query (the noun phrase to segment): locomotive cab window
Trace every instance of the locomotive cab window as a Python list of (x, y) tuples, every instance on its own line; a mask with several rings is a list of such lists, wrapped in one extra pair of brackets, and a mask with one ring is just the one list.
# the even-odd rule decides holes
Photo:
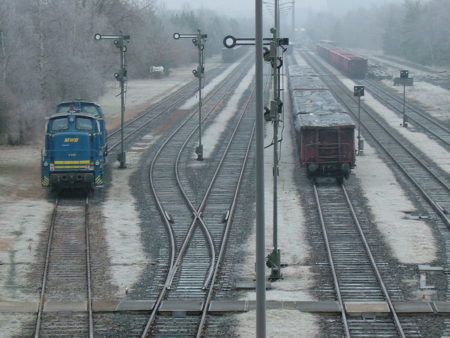
[(85, 113), (92, 115), (96, 115), (99, 114), (97, 107), (96, 107), (93, 105), (83, 105), (82, 108), (82, 112)]
[(53, 131), (57, 131), (64, 130), (68, 129), (69, 125), (69, 122), (67, 118), (60, 118), (56, 119), (53, 119), (52, 121), (52, 125), (51, 127)]
[(92, 120), (88, 118), (84, 118), (78, 117), (76, 120), (76, 129), (81, 130), (92, 130)]

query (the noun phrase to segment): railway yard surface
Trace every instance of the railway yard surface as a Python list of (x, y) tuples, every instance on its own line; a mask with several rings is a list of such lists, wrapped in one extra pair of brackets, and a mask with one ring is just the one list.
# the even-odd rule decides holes
[[(194, 88), (189, 89), (192, 96), (179, 104), (174, 113), (127, 142), (127, 168), (119, 171), (111, 153), (105, 188), (94, 193), (90, 201), (89, 214), (92, 269), (92, 290), (95, 309), (107, 309), (94, 312), (95, 336), (140, 336), (149, 315), (141, 308), (149, 305), (138, 302), (156, 298), (156, 287), (164, 284), (158, 274), (163, 262), (159, 256), (169, 255), (162, 244), (167, 240), (160, 216), (147, 183), (149, 175), (154, 175), (155, 186), (163, 191), (164, 172), (148, 173), (151, 163), (166, 136), (173, 131), (171, 124), (179, 123), (198, 103)], [(363, 225), (369, 225), (368, 240), (383, 274), (388, 280), (388, 290), (395, 289), (394, 301), (427, 303), (447, 300), (447, 275), (440, 268), (448, 269), (449, 246), (443, 233), (450, 230), (439, 224), (432, 209), (379, 149), (364, 131), (364, 154), (357, 157), (357, 165), (345, 183)], [(268, 286), (267, 333), (269, 337), (284, 337), (343, 336), (339, 311), (297, 311), (294, 304), (325, 303), (334, 301), (333, 283), (318, 226), (318, 220), (313, 200), (313, 188), (299, 164), (288, 94), (286, 89), (284, 123), (278, 194), (279, 234), (283, 279)], [(34, 332), (49, 225), (54, 206), (54, 197), (40, 187), (40, 143), (18, 147), (0, 146), (0, 337), (30, 336)], [(185, 151), (179, 158), (183, 168), (177, 169), (186, 189), (186, 195), (194, 201), (195, 211), (177, 217), (200, 218), (202, 210), (197, 209), (206, 190), (203, 186), (218, 164), (217, 153), (222, 154), (225, 136), (235, 127), (237, 114), (246, 112), (243, 102), (252, 97), (254, 67), (238, 68), (238, 62), (225, 66), (214, 59), (207, 61), (207, 77), (211, 74), (204, 89), (205, 96), (217, 90), (221, 81), (228, 77), (239, 76), (224, 95), (224, 99), (205, 109), (213, 115), (203, 129), (204, 162), (196, 162), (194, 152)], [(245, 168), (234, 219), (239, 228), (230, 230), (228, 253), (223, 262), (221, 287), (217, 292), (217, 299), (252, 304), (256, 296), (252, 287), (235, 287), (240, 284), (252, 285), (255, 278), (254, 155), (250, 152), (248, 163), (239, 158), (234, 172)], [(449, 147), (413, 124), (406, 128), (400, 126), (401, 117), (372, 97), (369, 90), (362, 101), (369, 107), (399, 135), (428, 157), (438, 173), (450, 173)], [(129, 81), (127, 98), (127, 120), (136, 117), (149, 106), (156, 105), (192, 81), (191, 66), (173, 70), (170, 76), (160, 79)], [(413, 88), (407, 87), (407, 99), (412, 99), (445, 125), (449, 126), (450, 90), (425, 82), (428, 78), (417, 70), (418, 77)], [(248, 310), (209, 318), (209, 336), (255, 336), (255, 310), (250, 306)], [(412, 314), (405, 324), (405, 330), (413, 336), (434, 337), (436, 333), (447, 334), (442, 319), (417, 315), (417, 307), (413, 307)], [(266, 255), (272, 251), (272, 147), (265, 149)], [(113, 130), (120, 125), (120, 102), (116, 85), (112, 83), (108, 91), (99, 101), (103, 108), (109, 129)], [(54, 312), (63, 317), (70, 317), (77, 299), (76, 294), (67, 307), (57, 302), (62, 292), (53, 299)], [(428, 274), (428, 283), (436, 288), (420, 289), (418, 265), (429, 265), (438, 269)], [(157, 336), (171, 335), (163, 316), (159, 316), (153, 325)], [(109, 308), (126, 301), (139, 308), (139, 313), (114, 312)], [(351, 92), (355, 84), (328, 65), (318, 62), (336, 75)], [(288, 61), (306, 65), (303, 54), (296, 50)], [(386, 72), (393, 72), (399, 61), (382, 59)], [(196, 279), (184, 271), (172, 277), (182, 286), (185, 279)], [(271, 144), (272, 126), (266, 123), (265, 145)], [(49, 328), (42, 336), (58, 336), (58, 328)], [(170, 195), (170, 190), (155, 193), (162, 201)], [(175, 320), (184, 321), (183, 315), (175, 310), (171, 313)], [(399, 92), (399, 87), (392, 87), (392, 80), (382, 80), (385, 85)], [(374, 321), (373, 310), (363, 311), (371, 314), (363, 320)], [(190, 253), (201, 261), (200, 252)], [(148, 285), (150, 280), (155, 280), (155, 285)], [(388, 337), (390, 325), (386, 324)]]

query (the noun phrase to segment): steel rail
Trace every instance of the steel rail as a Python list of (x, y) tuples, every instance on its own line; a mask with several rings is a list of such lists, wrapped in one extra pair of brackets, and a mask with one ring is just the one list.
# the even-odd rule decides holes
[[(196, 87), (192, 88), (194, 93), (197, 89), (197, 80), (192, 80), (168, 96), (157, 102), (153, 105), (148, 108), (142, 113), (135, 117), (126, 121), (124, 125), (124, 128), (128, 127), (133, 124), (137, 122), (141, 119), (148, 116), (151, 112), (168, 105), (171, 107), (179, 105), (182, 102), (186, 100), (186, 98), (183, 92), (190, 91), (191, 87)], [(166, 108), (158, 114), (157, 114), (144, 124), (139, 127), (136, 132), (142, 129), (148, 125), (161, 115), (167, 112), (171, 108)], [(120, 128), (117, 128), (108, 134), (108, 139), (120, 132)], [(111, 148), (112, 149), (118, 146), (119, 143), (114, 144)], [(213, 70), (214, 71), (219, 71), (223, 68), (220, 67)], [(128, 135), (126, 138), (130, 137)], [(173, 98), (177, 98), (174, 100)]]
[(376, 275), (382, 290), (391, 312), (398, 332), (401, 337), (406, 337), (396, 311), (382, 277), (375, 260), (358, 218), (352, 204), (344, 184), (341, 184), (341, 187), (344, 194), (351, 213), (353, 219), (362, 241), (364, 245), (373, 269)]
[[(392, 99), (399, 104), (403, 104), (402, 99), (382, 86), (374, 81), (367, 80), (359, 81), (359, 82), (364, 85), (371, 95), (378, 99), (378, 101), (382, 102), (385, 106), (389, 107), (393, 110), (402, 113), (402, 109), (389, 102), (384, 100), (383, 99), (382, 94)], [(445, 126), (442, 121), (437, 121), (433, 118), (425, 114), (419, 109), (413, 105), (409, 104), (405, 104), (409, 111), (419, 116), (419, 118), (424, 119), (430, 123), (435, 127), (446, 133), (450, 136), (450, 129)], [(441, 141), (448, 149), (450, 146), (450, 142), (441, 136), (430, 128), (420, 123), (415, 116), (408, 113), (408, 120), (415, 122), (416, 127), (420, 127)]]
[(57, 213), (57, 209), (59, 204), (59, 198), (57, 197), (55, 201), (55, 205), (51, 217), (49, 233), (47, 242), (47, 246), (46, 255), (43, 274), (42, 279), (40, 296), (39, 301), (38, 310), (35, 328), (34, 337), (37, 338), (39, 337), (41, 325), (44, 304), (45, 302), (45, 295), (47, 282), (49, 263), (50, 253), (53, 236), (55, 222)]
[(319, 216), (323, 235), (327, 252), (328, 259), (330, 263), (330, 266), (332, 271), (333, 281), (335, 288), (336, 294), (340, 309), (343, 322), (344, 330), (346, 338), (351, 338), (350, 334), (349, 325), (347, 319), (347, 315), (345, 309), (344, 302), (341, 295), (339, 283), (337, 275), (334, 261), (329, 240), (325, 222), (318, 193), (316, 184), (313, 184), (314, 193)]
[[(134, 118), (130, 119), (125, 122), (124, 127), (127, 127), (145, 117), (151, 112), (162, 107), (169, 102), (172, 103), (174, 102), (169, 97), (175, 96), (180, 97), (179, 101), (175, 103), (177, 104), (184, 99), (180, 94), (189, 87), (197, 84), (197, 80), (192, 80), (186, 84), (186, 85), (179, 89), (174, 93), (163, 99), (157, 102), (152, 106), (148, 108), (143, 112)], [(114, 136), (120, 132), (120, 126), (109, 133), (108, 138)], [(159, 116), (163, 113), (159, 113), (155, 117)]]
[[(197, 125), (188, 136), (178, 152), (175, 162), (174, 171), (178, 187), (185, 201), (193, 215), (193, 219), (189, 227), (188, 233), (186, 235), (178, 253), (177, 258), (170, 275), (169, 280), (169, 285), (171, 285), (174, 277), (181, 263), (183, 257), (193, 234), (196, 228), (195, 225), (198, 220), (202, 226), (202, 230), (208, 242), (211, 255), (211, 261), (215, 262), (215, 246), (211, 235), (201, 216), (202, 208), (196, 208), (191, 201), (182, 185), (179, 173), (179, 165), (182, 153), (191, 139), (199, 129)], [(221, 104), (228, 93), (224, 93), (220, 99), (207, 113), (203, 121), (207, 119), (217, 108)], [(210, 188), (216, 177), (217, 169), (215, 173), (205, 195), (209, 194)]]
[[(154, 180), (154, 171), (157, 160), (166, 146), (174, 137), (198, 112), (198, 107), (170, 134), (160, 147), (152, 160), (150, 170), (149, 172), (150, 186), (156, 201), (159, 210), (164, 220), (165, 225), (170, 237), (170, 247), (171, 245), (170, 254), (169, 267), (165, 282), (153, 307), (152, 312), (147, 322), (141, 337), (147, 337), (154, 322), (159, 308), (168, 290), (170, 290), (171, 285), (174, 275), (175, 258), (176, 254), (175, 234), (170, 223), (168, 216), (156, 191), (156, 188)], [(223, 102), (223, 98), (228, 93), (224, 93), (218, 103), (208, 112), (204, 116), (202, 120), (203, 121), (207, 120), (210, 115), (216, 108), (219, 103)], [(216, 86), (212, 93), (210, 93), (205, 101), (207, 102), (217, 94), (222, 89), (221, 86)], [(195, 227), (191, 225), (188, 232), (185, 237), (185, 241), (188, 236), (190, 237)], [(196, 131), (198, 129), (198, 125), (195, 128)], [(189, 135), (193, 135), (194, 132)], [(179, 254), (177, 258), (178, 261)]]
[[(48, 238), (47, 241), (47, 246), (42, 281), (37, 315), (34, 336), (35, 338), (39, 337), (41, 329), (42, 319), (45, 301), (45, 295), (47, 287), (48, 275), (50, 260), (51, 250), (53, 242), (53, 238), (55, 227), (56, 218), (58, 211), (58, 207), (60, 203), (60, 199), (58, 196), (55, 201), (55, 206), (52, 213)], [(91, 276), (90, 253), (89, 228), (89, 197), (86, 195), (85, 204), (85, 215), (84, 219), (85, 227), (86, 261), (86, 275), (87, 295), (86, 293), (87, 301), (88, 323), (88, 332), (90, 338), (94, 338), (93, 310), (92, 307), (92, 287), (91, 289), (92, 281)]]
[[(372, 269), (375, 274), (384, 297), (387, 303), (392, 315), (396, 330), (400, 337), (406, 337), (398, 316), (382, 277), (375, 260), (365, 235), (352, 204), (349, 196), (344, 184), (341, 184), (340, 186), (345, 197), (346, 202), (357, 230), (360, 238), (363, 244)], [(351, 337), (349, 325), (346, 318), (346, 314), (343, 305), (343, 300), (340, 291), (340, 287), (335, 267), (334, 261), (332, 257), (333, 253), (328, 239), (328, 235), (321, 207), (321, 203), (316, 184), (314, 184), (313, 187), (323, 233), (326, 247), (329, 259), (338, 300), (341, 307), (341, 312), (345, 333), (347, 337)]]
[[(206, 203), (216, 180), (228, 154), (232, 143), (242, 120), (248, 109), (250, 103), (254, 96), (254, 89), (250, 95), (231, 135), (227, 145), (217, 166), (210, 181), (202, 200), (198, 208), (195, 208), (189, 199), (179, 177), (179, 164), (181, 155), (187, 144), (194, 134), (197, 129), (190, 135), (183, 145), (176, 159), (176, 176), (179, 187), (185, 199), (191, 208), (194, 216), (192, 224), (195, 224), (197, 220), (201, 223), (205, 235), (211, 244), (212, 252), (211, 262), (209, 270), (204, 282), (203, 289), (206, 289), (211, 279), (215, 264), (215, 247), (210, 233), (203, 219), (202, 214), (206, 206)], [(180, 260), (174, 265), (176, 270), (179, 266), (184, 254), (188, 247), (187, 236), (179, 253)], [(175, 270), (172, 279), (176, 272)]]
[(90, 238), (89, 215), (89, 198), (87, 195), (85, 205), (85, 232), (86, 252), (87, 286), (87, 304), (89, 328), (89, 338), (94, 338), (94, 324), (93, 320), (92, 299), (92, 281), (91, 274), (90, 251), (90, 241), (89, 236)]
[[(237, 204), (238, 195), (239, 195), (245, 170), (247, 165), (252, 145), (256, 131), (256, 120), (253, 124), (252, 131), (247, 146), (245, 155), (242, 164), (238, 179), (229, 211), (229, 216), (223, 232), (223, 236), (221, 240), (217, 261), (214, 266), (213, 273), (209, 282), (208, 280), (209, 286), (207, 294), (202, 306), (202, 312), (200, 322), (198, 328), (196, 337), (199, 338), (203, 336), (206, 323), (206, 318), (208, 314), (208, 310), (211, 303), (214, 291), (214, 285), (217, 278), (220, 267), (224, 257), (229, 235)], [(249, 99), (246, 103), (237, 125), (233, 132), (226, 150), (223, 157), (228, 153), (228, 149), (231, 145), (240, 124), (245, 114), (248, 110), (250, 104), (256, 93), (256, 89), (253, 89)], [(270, 85), (270, 81), (266, 81), (266, 85)], [(205, 281), (204, 289), (208, 286)]]
[[(412, 177), (408, 171), (391, 153), (379, 140), (365, 123), (361, 119), (361, 125), (364, 129), (381, 148), (391, 159), (422, 194), (442, 219), (448, 228), (450, 228), (450, 220), (441, 206), (436, 202), (433, 199), (420, 183), (416, 179)], [(427, 172), (449, 193), (450, 191), (450, 187), (443, 181), (441, 177), (429, 169), (428, 165), (423, 162), (420, 158), (405, 146), (401, 140), (391, 132), (387, 128), (378, 118), (374, 116), (362, 104), (361, 109), (363, 111), (399, 145), (405, 151)], [(317, 67), (317, 61), (311, 61), (312, 58), (304, 53), (301, 54)], [(340, 99), (343, 105), (347, 107), (349, 111), (353, 114), (351, 107), (344, 101)], [(347, 89), (343, 92), (349, 97), (352, 102), (354, 102), (354, 98), (350, 96), (350, 93)], [(336, 79), (329, 78), (340, 87), (344, 86)], [(330, 92), (335, 92), (331, 87)], [(320, 63), (318, 67), (323, 67)]]
[(251, 133), (244, 160), (240, 173), (232, 203), (230, 209), (230, 216), (227, 221), (224, 231), (217, 260), (209, 286), (207, 295), (202, 307), (202, 314), (199, 325), (196, 337), (198, 338), (202, 337), (206, 323), (206, 317), (208, 313), (208, 310), (212, 300), (214, 289), (214, 284), (217, 278), (219, 268), (223, 260), (233, 219), (233, 218), (237, 204), (238, 197), (242, 183), (244, 172), (246, 168), (256, 128), (256, 122), (255, 122)]
[[(137, 122), (141, 119), (148, 116), (151, 112), (164, 106), (169, 104), (169, 108), (162, 109), (161, 112), (153, 116), (147, 121), (134, 130), (130, 134), (125, 135), (125, 139), (127, 139), (133, 135), (147, 126), (157, 118), (171, 110), (174, 107), (176, 107), (186, 100), (186, 98), (183, 94), (183, 92), (188, 91), (190, 87), (197, 86), (197, 80), (192, 80), (184, 86), (172, 94), (158, 102), (139, 115), (129, 120), (125, 123), (124, 128), (130, 127), (133, 124)], [(117, 128), (108, 135), (108, 140), (120, 132), (120, 128)], [(120, 145), (120, 141), (110, 146), (110, 149), (113, 149)], [(173, 97), (177, 97), (174, 101)]]

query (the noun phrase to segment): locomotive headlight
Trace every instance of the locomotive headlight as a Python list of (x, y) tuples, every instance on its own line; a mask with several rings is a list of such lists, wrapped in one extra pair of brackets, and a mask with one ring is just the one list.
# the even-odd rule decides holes
[(54, 165), (52, 162), (50, 165), (50, 171), (54, 171), (55, 170)]
[(43, 164), (45, 168), (46, 167), (50, 165), (49, 164), (46, 160)]
[(95, 163), (96, 166), (100, 165), (100, 162), (97, 160)]

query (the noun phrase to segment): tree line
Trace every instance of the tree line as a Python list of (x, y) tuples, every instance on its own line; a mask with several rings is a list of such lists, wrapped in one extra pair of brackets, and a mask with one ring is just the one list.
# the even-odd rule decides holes
[(348, 12), (342, 17), (337, 17), (330, 13), (319, 13), (311, 14), (307, 20), (306, 29), (310, 37), (317, 41), (324, 39), (334, 40), (340, 46), (359, 48), (365, 48), (381, 50), (385, 53), (401, 57), (419, 63), (427, 65), (446, 66), (450, 65), (450, 23), (447, 18), (450, 11), (450, 0), (406, 0), (400, 4), (387, 4), (366, 8), (358, 8)]
[(174, 32), (194, 33), (199, 29), (208, 33), (206, 56), (220, 52), (222, 38), (228, 34), (240, 34), (248, 26), (233, 19), (222, 17), (206, 10), (193, 11), (187, 7), (177, 12), (171, 12), (158, 7), (157, 0), (0, 0), (0, 144), (17, 144), (30, 143), (41, 137), (46, 116), (51, 115), (56, 104), (64, 100), (80, 98), (94, 101), (103, 94), (106, 82), (113, 79), (113, 73), (119, 70), (119, 51), (112, 43), (95, 41), (93, 37), (95, 33), (108, 34), (127, 34), (131, 36), (127, 52), (128, 78), (146, 78), (149, 74), (149, 67), (153, 65), (163, 66), (168, 70), (176, 65), (195, 61), (197, 55), (191, 41), (176, 41), (171, 37)]

